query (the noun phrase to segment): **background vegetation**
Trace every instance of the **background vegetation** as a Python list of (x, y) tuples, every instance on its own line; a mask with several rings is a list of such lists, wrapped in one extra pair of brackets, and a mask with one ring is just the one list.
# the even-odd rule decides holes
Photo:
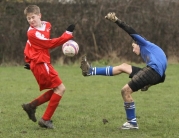
[(137, 62), (137, 63), (141, 62), (141, 58), (132, 53), (131, 44), (131, 38), (121, 29), (117, 27), (117, 25), (105, 20), (104, 17), (108, 12), (115, 11), (118, 17), (134, 27), (138, 32), (149, 40), (159, 45), (166, 53), (170, 61), (179, 61), (179, 49), (178, 45), (179, 41), (178, 33), (179, 27), (179, 11), (178, 13), (179, 2), (172, 0), (121, 0), (73, 0), (73, 3), (65, 3), (65, 0), (58, 1), (56, 0), (6, 0), (1, 0), (0, 3), (0, 64), (14, 63), (17, 64), (24, 64), (23, 56), (23, 52), (26, 41), (27, 40), (26, 33), (29, 26), (23, 13), (23, 9), (30, 4), (37, 4), (41, 9), (43, 20), (50, 21), (52, 25), (52, 37), (59, 37), (71, 23), (77, 23), (74, 33), (74, 40), (78, 42), (80, 49), (79, 53), (76, 57), (70, 58), (64, 57), (60, 47), (51, 51), (52, 62), (59, 60), (63, 63), (73, 62), (80, 58), (84, 54), (86, 53), (91, 61), (102, 59), (106, 59), (110, 61), (115, 60), (122, 61), (124, 60)]

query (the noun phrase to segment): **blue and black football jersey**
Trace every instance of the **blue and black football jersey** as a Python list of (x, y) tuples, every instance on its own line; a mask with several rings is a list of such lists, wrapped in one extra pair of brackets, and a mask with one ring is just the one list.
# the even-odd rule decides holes
[(132, 38), (134, 38), (134, 39), (139, 46), (140, 48), (140, 53), (142, 58), (146, 64), (152, 68), (162, 76), (164, 75), (162, 74), (164, 74), (167, 67), (167, 60), (166, 56), (164, 52), (160, 47), (153, 43), (152, 43), (144, 38), (137, 34), (131, 34)]
[(141, 36), (130, 26), (124, 22), (123, 22), (120, 20), (119, 20), (115, 22), (115, 23), (130, 35), (134, 41), (138, 44), (140, 48), (140, 52), (141, 56), (146, 64), (152, 68), (158, 73), (159, 73), (161, 77), (165, 74), (165, 71), (167, 67), (167, 58), (164, 52), (160, 47), (153, 43), (147, 40)]

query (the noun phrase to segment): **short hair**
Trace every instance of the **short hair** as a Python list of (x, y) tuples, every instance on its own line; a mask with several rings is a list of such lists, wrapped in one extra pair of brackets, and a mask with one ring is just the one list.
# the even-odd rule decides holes
[(137, 41), (136, 40), (132, 40), (132, 44), (133, 43), (137, 44)]
[(30, 5), (26, 7), (24, 11), (25, 16), (26, 15), (30, 13), (39, 14), (40, 14), (40, 8), (36, 5)]

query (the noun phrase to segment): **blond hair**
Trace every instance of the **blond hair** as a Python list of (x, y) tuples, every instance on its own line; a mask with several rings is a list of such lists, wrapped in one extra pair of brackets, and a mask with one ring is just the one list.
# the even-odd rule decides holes
[(26, 15), (30, 13), (39, 14), (40, 14), (40, 8), (36, 5), (30, 5), (26, 7), (24, 11), (25, 16)]

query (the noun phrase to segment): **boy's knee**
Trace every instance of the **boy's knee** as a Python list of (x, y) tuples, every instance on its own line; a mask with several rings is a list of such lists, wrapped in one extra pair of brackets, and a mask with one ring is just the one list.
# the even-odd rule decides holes
[(126, 88), (123, 87), (121, 90), (121, 94), (123, 98), (124, 97), (126, 96), (128, 92), (127, 93)]
[(130, 65), (126, 63), (122, 63), (121, 66), (125, 66), (123, 67)]
[(122, 63), (122, 64), (118, 66), (121, 71), (125, 73), (130, 74), (132, 71), (132, 66), (126, 63)]
[(61, 85), (55, 88), (54, 87), (54, 92), (59, 95), (62, 96), (64, 95), (62, 94), (64, 94), (66, 89), (64, 85), (62, 83)]
[(121, 90), (121, 94), (125, 102), (126, 101), (132, 101), (132, 96), (131, 98), (132, 90), (127, 83)]

